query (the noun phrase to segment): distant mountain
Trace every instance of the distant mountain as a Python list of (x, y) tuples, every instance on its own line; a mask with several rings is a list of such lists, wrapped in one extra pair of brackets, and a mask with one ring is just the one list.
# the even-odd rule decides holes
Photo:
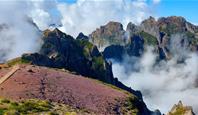
[[(192, 51), (197, 51), (198, 49), (198, 26), (196, 26), (192, 24), (187, 21), (182, 17), (171, 16), (166, 18), (163, 17), (156, 20), (152, 17), (149, 18), (143, 21), (140, 25), (136, 25), (130, 22), (127, 26), (126, 30), (124, 30), (122, 24), (121, 24), (117, 22), (111, 22), (106, 25), (100, 27), (90, 34), (90, 41), (97, 46), (101, 47), (105, 47), (108, 48), (104, 50), (104, 54), (105, 58), (114, 58), (114, 57), (115, 53), (112, 53), (112, 57), (111, 57), (109, 52), (113, 52), (117, 49), (114, 49), (115, 45), (119, 45), (116, 47), (126, 47), (130, 46), (130, 48), (138, 46), (139, 47), (128, 51), (128, 47), (123, 49), (127, 49), (123, 51), (130, 53), (128, 54), (131, 55), (137, 56), (141, 54), (142, 50), (139, 46), (144, 47), (148, 45), (154, 46), (159, 54), (159, 59), (167, 59), (171, 58), (172, 55), (174, 55), (174, 51), (171, 51), (172, 47), (173, 47), (171, 43), (177, 41), (175, 42), (182, 43), (179, 45), (183, 46)], [(120, 56), (116, 57), (115, 58), (120, 58)], [(111, 48), (111, 45), (113, 45), (113, 48)], [(112, 49), (112, 51), (109, 50)], [(120, 51), (120, 49), (117, 50)]]
[(125, 32), (121, 23), (117, 22), (110, 22), (106, 25), (102, 26), (94, 31), (89, 35), (90, 39), (91, 42), (96, 45), (99, 49), (110, 45), (113, 44), (122, 44), (124, 45), (126, 41), (125, 42), (127, 36), (125, 36)]

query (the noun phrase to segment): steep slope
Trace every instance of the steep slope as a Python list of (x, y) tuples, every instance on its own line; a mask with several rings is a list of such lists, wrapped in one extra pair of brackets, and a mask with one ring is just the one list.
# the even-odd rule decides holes
[[(151, 113), (146, 107), (142, 100), (130, 93), (112, 86), (103, 84), (103, 83), (95, 80), (72, 74), (64, 70), (53, 69), (31, 65), (24, 65), (20, 65), (20, 68), (7, 80), (2, 84), (0, 84), (0, 97), (12, 99), (18, 101), (29, 99), (36, 99), (47, 100), (51, 102), (56, 102), (65, 104), (77, 109), (83, 109), (91, 113), (100, 114), (142, 114), (146, 115)], [(4, 68), (0, 70), (0, 78), (12, 69), (10, 68)]]
[(73, 71), (81, 75), (89, 77), (103, 81), (103, 82), (111, 84), (128, 91), (133, 93), (141, 97), (141, 93), (137, 91), (132, 90), (132, 89), (127, 87), (120, 82), (115, 78), (113, 77), (111, 63), (106, 61), (98, 50), (96, 46), (95, 46), (87, 40), (83, 39), (75, 39), (71, 36), (64, 33), (57, 29), (55, 29), (52, 31), (48, 30), (44, 31), (43, 36), (43, 44), (40, 50), (40, 52), (31, 54), (26, 54), (22, 55), (22, 59), (30, 61), (33, 64), (41, 66), (44, 66), (56, 68), (63, 68), (68, 70)]

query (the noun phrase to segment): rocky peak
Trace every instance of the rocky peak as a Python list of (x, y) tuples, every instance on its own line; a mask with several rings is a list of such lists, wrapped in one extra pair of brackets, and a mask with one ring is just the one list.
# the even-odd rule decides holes
[(76, 37), (76, 39), (80, 39), (83, 40), (81, 39), (85, 40), (89, 40), (89, 37), (85, 35), (81, 32), (82, 33), (78, 33), (80, 34)]
[(106, 26), (102, 26), (102, 28), (108, 29), (109, 31), (114, 32), (122, 31), (123, 29), (123, 27), (121, 23), (117, 22), (110, 21)]
[(158, 26), (161, 32), (162, 31), (163, 31), (167, 33), (168, 34), (179, 33), (187, 31), (186, 24), (187, 21), (182, 17), (172, 16), (170, 17), (165, 18), (163, 17), (158, 19)]
[(152, 35), (152, 36), (156, 36), (154, 37), (159, 38), (159, 27), (157, 25), (157, 20), (156, 22), (155, 18), (151, 17), (143, 21), (140, 25), (141, 31), (143, 31)]
[(66, 34), (62, 32), (57, 28), (56, 28), (52, 30), (48, 29), (46, 31), (45, 29), (43, 33), (45, 38), (50, 37), (54, 37), (61, 38), (66, 36)]
[(100, 27), (90, 34), (91, 41), (90, 39), (90, 41), (94, 44), (99, 48), (100, 48), (113, 44), (124, 44), (125, 40), (125, 32), (121, 23), (117, 22), (109, 22), (109, 23), (105, 25)]
[(156, 23), (156, 21), (154, 17), (150, 16), (150, 17), (142, 22), (144, 25), (144, 23), (148, 23), (152, 24)]
[[(174, 23), (179, 25), (185, 24), (183, 23), (187, 23), (186, 22), (185, 18), (178, 16), (180, 17), (176, 16), (172, 16), (168, 17), (165, 17), (167, 18), (163, 17), (158, 19), (158, 23)], [(185, 26), (186, 25), (184, 25), (184, 26)]]
[(166, 115), (195, 115), (191, 106), (187, 106), (183, 105), (183, 104), (180, 100), (177, 105), (176, 103), (172, 108), (171, 111)]
[(140, 28), (131, 22), (129, 22), (127, 26), (126, 31), (129, 36), (129, 38), (133, 36), (133, 35), (138, 33), (139, 29)]

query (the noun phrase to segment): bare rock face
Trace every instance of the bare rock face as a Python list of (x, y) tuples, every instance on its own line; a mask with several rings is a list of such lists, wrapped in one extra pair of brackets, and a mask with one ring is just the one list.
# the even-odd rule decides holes
[(114, 45), (117, 44), (124, 44), (126, 40), (125, 32), (121, 23), (115, 22), (109, 22), (109, 23), (105, 25), (100, 27), (90, 34), (90, 41), (99, 48), (100, 48), (114, 44)]
[[(141, 31), (139, 26), (138, 26), (131, 22), (129, 22), (127, 26), (125, 36), (127, 36), (127, 39), (130, 40), (130, 38), (134, 35), (136, 35)], [(128, 44), (128, 41), (127, 42)]]
[(195, 115), (191, 106), (187, 106), (183, 105), (181, 101), (179, 101), (179, 103), (174, 105), (169, 113), (166, 114), (168, 115)]
[[(115, 45), (120, 45), (124, 47), (133, 46), (139, 46), (139, 45), (141, 41), (141, 48), (143, 46), (150, 45), (155, 47), (155, 50), (158, 55), (159, 60), (167, 60), (176, 55), (173, 47), (181, 47), (176, 49), (179, 50), (184, 50), (193, 51), (198, 51), (198, 26), (196, 26), (190, 23), (183, 18), (183, 17), (172, 16), (170, 17), (164, 17), (157, 19), (159, 20), (154, 19), (156, 18), (150, 17), (142, 22), (139, 26), (134, 24), (130, 22), (127, 26), (127, 28), (125, 32), (124, 33), (126, 34), (120, 34), (126, 37), (127, 35), (127, 39), (125, 39), (125, 45), (121, 44), (124, 42), (121, 42)], [(138, 55), (142, 53), (137, 52), (139, 47), (135, 47), (133, 48), (125, 48), (127, 49), (123, 52), (131, 52), (129, 53), (133, 55), (131, 56), (140, 56)], [(112, 52), (112, 55), (110, 54), (104, 56), (108, 56), (109, 57), (115, 57), (114, 49), (113, 48), (109, 48), (111, 44), (108, 44), (108, 49), (104, 50), (104, 54), (106, 54), (107, 50), (108, 52)], [(92, 38), (94, 38), (98, 40), (102, 38), (102, 39), (106, 39), (106, 40), (110, 38), (110, 36), (102, 37), (102, 36), (98, 36), (98, 38), (93, 36)], [(140, 41), (140, 42), (131, 42), (131, 40), (133, 40), (134, 36), (140, 36), (138, 37), (142, 39), (136, 39), (136, 41)], [(123, 38), (115, 34), (117, 36), (111, 36), (111, 40), (116, 40), (118, 37)], [(115, 30), (119, 30), (119, 26), (113, 26), (118, 28)], [(116, 58), (118, 57), (121, 59), (118, 53)], [(100, 28), (97, 32), (101, 31), (101, 29)], [(144, 51), (145, 46), (142, 50), (140, 51)], [(107, 25), (104, 27), (108, 27)], [(101, 35), (101, 33), (97, 33), (99, 34)], [(173, 42), (177, 42), (177, 44), (175, 43)], [(105, 29), (102, 30), (106, 31)], [(97, 44), (99, 43), (94, 42)]]

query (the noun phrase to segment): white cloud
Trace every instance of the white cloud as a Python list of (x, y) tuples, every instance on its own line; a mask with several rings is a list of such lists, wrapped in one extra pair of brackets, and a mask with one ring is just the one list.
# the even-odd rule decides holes
[(198, 26), (198, 23), (196, 22), (193, 22), (191, 23), (195, 25)]
[(153, 3), (156, 4), (160, 3), (162, 1), (160, 0), (153, 0)]
[(59, 25), (60, 23), (60, 16), (55, 13), (59, 13), (57, 11), (57, 2), (54, 0), (41, 0), (37, 1), (33, 0), (30, 2), (29, 3), (29, 8), (30, 12), (29, 16), (33, 18), (34, 21), (38, 26), (41, 30), (44, 30), (48, 28), (50, 24), (55, 24)]
[(8, 28), (1, 30), (0, 35), (0, 40), (4, 42), (0, 42), (0, 61), (3, 61), (19, 56), (24, 53), (37, 51), (40, 47), (40, 37), (38, 33), (38, 31), (33, 24), (32, 24), (27, 21), (28, 17), (32, 18), (32, 19), (41, 30), (44, 30), (48, 28), (50, 24), (60, 24), (59, 15), (57, 14), (57, 10), (56, 6), (57, 4), (56, 0), (39, 0), (21, 1), (14, 0), (10, 1), (1, 1), (0, 8), (0, 24), (4, 24), (8, 25)]
[(38, 31), (34, 25), (28, 22), (28, 18), (27, 16), (29, 13), (29, 6), (28, 2), (22, 1), (14, 1), (10, 2), (6, 1), (1, 1), (0, 8), (0, 25), (5, 24), (3, 28), (0, 31), (0, 61), (4, 61), (21, 55), (22, 53), (33, 52), (37, 51), (40, 46), (39, 37)]
[(58, 5), (58, 9), (63, 17), (61, 21), (63, 25), (62, 29), (61, 27), (60, 29), (65, 32), (72, 35), (76, 36), (79, 32), (82, 32), (86, 34), (89, 34), (98, 27), (107, 23), (110, 21), (116, 21), (120, 22), (126, 27), (127, 23), (131, 21), (134, 23), (138, 24), (139, 23), (144, 19), (151, 15), (152, 15), (150, 10), (151, 10), (146, 2), (147, 1), (141, 0), (101, 0), (100, 1), (96, 0), (78, 0), (77, 3), (73, 4), (64, 4), (62, 3)]
[[(197, 72), (198, 65), (197, 61), (198, 59), (198, 55), (190, 52), (186, 53), (187, 58), (185, 62), (186, 63), (178, 64), (176, 59), (179, 59), (177, 54), (170, 60), (166, 62), (161, 62), (160, 64), (156, 65), (155, 61), (156, 57), (151, 48), (146, 48), (148, 49), (140, 59), (136, 59), (133, 63), (129, 63), (130, 61), (135, 59), (133, 57), (124, 59), (126, 60), (122, 63), (118, 63), (114, 62), (113, 65), (113, 72), (114, 76), (119, 78), (120, 81), (136, 90), (140, 90), (142, 92), (144, 100), (147, 106), (152, 110), (159, 109), (163, 113), (167, 113), (171, 109), (173, 105), (178, 103), (179, 99), (185, 104), (192, 106), (195, 113), (198, 113), (198, 103), (197, 99), (198, 91), (197, 83), (198, 77), (198, 70)], [(185, 49), (180, 49), (183, 50)]]

